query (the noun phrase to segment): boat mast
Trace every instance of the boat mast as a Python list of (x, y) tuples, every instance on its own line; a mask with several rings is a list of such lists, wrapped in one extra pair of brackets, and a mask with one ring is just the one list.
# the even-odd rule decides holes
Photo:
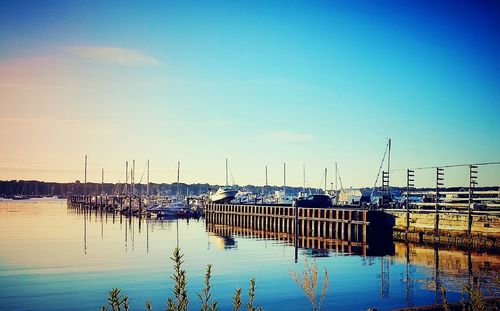
[(324, 175), (325, 194), (327, 193), (327, 168), (325, 168)]
[(104, 168), (102, 168), (101, 173), (101, 195), (104, 194), (104, 190), (103, 192), (104, 188)]
[(179, 188), (180, 174), (180, 161), (178, 161), (177, 176), (177, 196), (179, 196), (179, 190), (180, 192)]
[(149, 160), (147, 160), (147, 181), (146, 192), (148, 198), (149, 196)]
[(304, 174), (306, 174), (305, 169), (305, 165), (303, 165), (303, 189), (302, 189), (305, 194), (306, 175)]
[(228, 186), (228, 160), (226, 157), (225, 162), (225, 174), (226, 182), (226, 186)]
[(125, 196), (127, 194), (128, 178), (128, 161), (126, 161), (126, 177), (124, 189), (124, 192)]
[(391, 140), (389, 137), (388, 146), (388, 166), (387, 170), (388, 184), (388, 193), (390, 196), (390, 188), (389, 184), (390, 176), (390, 169), (391, 151)]
[(86, 188), (87, 180), (87, 155), (85, 155), (85, 164), (84, 179), (84, 194), (88, 194), (86, 192), (87, 186)]
[(131, 174), (131, 180), (132, 196), (136, 195), (135, 194), (135, 160), (133, 160), (133, 162)]
[(389, 151), (388, 168), (390, 168), (390, 152), (391, 144), (391, 140), (390, 138), (386, 146), (381, 163), (379, 169), (374, 185), (371, 191), (370, 197), (372, 198), (373, 197), (376, 186), (377, 183), (381, 172), (382, 172), (383, 165), (388, 151)]
[(268, 168), (266, 164), (265, 169), (265, 180), (266, 182), (265, 187), (265, 191), (263, 192), (268, 193)]
[(284, 181), (283, 192), (283, 196), (287, 195), (286, 194), (286, 163), (284, 163)]
[(84, 182), (86, 185), (87, 181), (87, 155), (85, 155), (85, 163), (84, 178)]
[(337, 162), (335, 162), (335, 191), (339, 190), (338, 189), (337, 181), (338, 179), (338, 171)]

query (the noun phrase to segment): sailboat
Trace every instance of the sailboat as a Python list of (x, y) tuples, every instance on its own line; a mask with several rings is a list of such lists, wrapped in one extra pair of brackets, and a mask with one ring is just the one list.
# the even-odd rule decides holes
[(228, 203), (235, 198), (235, 197), (238, 192), (238, 190), (233, 187), (228, 185), (228, 162), (226, 158), (226, 185), (219, 188), (215, 193), (211, 194), (209, 198), (211, 202), (216, 203)]
[(177, 195), (169, 202), (162, 202), (156, 206), (156, 204), (152, 205), (148, 208), (149, 212), (156, 214), (157, 217), (191, 217), (196, 215), (195, 211), (191, 209), (188, 205), (186, 201), (182, 200), (179, 194), (179, 184), (180, 180), (179, 176), (180, 172), (180, 162), (178, 162), (177, 179)]

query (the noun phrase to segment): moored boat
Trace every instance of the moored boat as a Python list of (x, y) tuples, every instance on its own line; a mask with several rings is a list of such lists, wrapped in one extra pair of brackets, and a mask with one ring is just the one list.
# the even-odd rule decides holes
[(224, 186), (219, 188), (216, 192), (209, 197), (210, 201), (214, 203), (228, 203), (233, 200), (238, 192), (238, 190), (232, 187), (228, 186)]
[(175, 202), (171, 203), (166, 203), (152, 206), (147, 209), (149, 213), (156, 215), (156, 217), (191, 217), (196, 216), (196, 212), (192, 209), (184, 202)]

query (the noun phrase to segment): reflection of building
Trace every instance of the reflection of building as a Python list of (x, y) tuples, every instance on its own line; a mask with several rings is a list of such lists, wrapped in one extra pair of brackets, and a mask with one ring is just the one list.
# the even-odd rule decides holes
[[(498, 276), (498, 271), (500, 271), (500, 256), (486, 253), (475, 253), (468, 251), (464, 251), (449, 249), (440, 249), (429, 246), (409, 244), (408, 251), (405, 243), (396, 242), (395, 245), (395, 260), (401, 262), (409, 261), (413, 266), (419, 267), (432, 268), (433, 274), (421, 279), (415, 281), (423, 287), (434, 291), (441, 284), (445, 285), (448, 291), (461, 292), (464, 281), (469, 281), (475, 278), (480, 277), (484, 286), (493, 289), (499, 290), (498, 285), (494, 285), (494, 278)], [(422, 268), (422, 272), (430, 271)]]
[(221, 235), (214, 234), (210, 235), (210, 238), (215, 241), (216, 248), (220, 250), (229, 249), (235, 249), (237, 248), (237, 244), (235, 240), (232, 236), (228, 235)]

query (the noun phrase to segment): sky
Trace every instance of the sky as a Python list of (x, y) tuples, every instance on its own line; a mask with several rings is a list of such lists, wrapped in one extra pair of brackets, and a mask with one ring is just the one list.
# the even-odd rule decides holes
[[(181, 161), (181, 182), (223, 184), (225, 180), (225, 158), (229, 161), (231, 183), (264, 185), (267, 164), (270, 184), (283, 185), (283, 162), (287, 163), (287, 184), (302, 186), (305, 165), (307, 187), (322, 187), (324, 170), (328, 168), (328, 186), (332, 184), (334, 167), (337, 162), (344, 187), (373, 186), (388, 139), (392, 138), (391, 167), (391, 184), (404, 185), (405, 168), (500, 161), (500, 6), (498, 2), (468, 1), (189, 1), (3, 1), (0, 8), (0, 180), (25, 179), (66, 182), (83, 180), (84, 156), (88, 155), (88, 181), (100, 182), (103, 167), (106, 182), (124, 182), (125, 161), (136, 161), (136, 181), (145, 181), (145, 163), (149, 158), (151, 165), (151, 181), (171, 183), (176, 180), (177, 161)], [(479, 185), (500, 185), (500, 166), (479, 167)], [(467, 167), (446, 170), (446, 185), (467, 185)], [(416, 186), (434, 185), (434, 170), (418, 170)]]

